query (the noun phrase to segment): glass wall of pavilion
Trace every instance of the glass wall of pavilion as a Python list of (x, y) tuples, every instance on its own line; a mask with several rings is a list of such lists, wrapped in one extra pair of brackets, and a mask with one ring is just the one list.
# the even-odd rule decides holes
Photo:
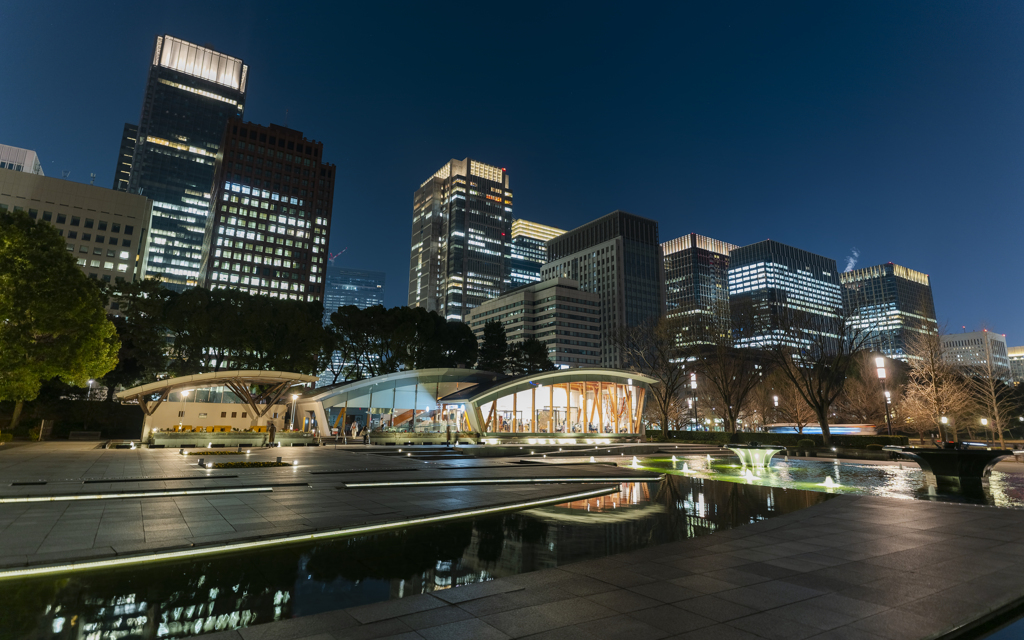
[(525, 381), (509, 386), (507, 392), (494, 399), (479, 404), (484, 431), (495, 434), (510, 433), (616, 435), (640, 434), (640, 419), (648, 390), (646, 384), (606, 375), (568, 374), (556, 378), (547, 384), (536, 384), (531, 381)]

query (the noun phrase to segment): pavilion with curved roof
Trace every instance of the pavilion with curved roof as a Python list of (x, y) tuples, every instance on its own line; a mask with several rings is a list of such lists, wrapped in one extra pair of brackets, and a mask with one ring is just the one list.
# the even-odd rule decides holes
[(304, 425), (313, 425), (323, 438), (333, 435), (356, 436), (369, 426), (371, 442), (383, 444), (413, 442), (443, 443), (453, 436), (491, 444), (523, 442), (586, 442), (635, 440), (643, 436), (642, 415), (648, 389), (657, 381), (630, 371), (598, 368), (577, 368), (513, 377), (469, 369), (441, 369), (411, 370), (307, 391), (297, 402), (297, 411)]

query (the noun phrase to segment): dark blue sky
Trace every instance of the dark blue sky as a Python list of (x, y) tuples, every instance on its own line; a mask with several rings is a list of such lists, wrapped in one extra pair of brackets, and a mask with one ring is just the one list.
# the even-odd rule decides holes
[(2, 3), (0, 37), (3, 47), (0, 142), (38, 150), (48, 176), (70, 169), (72, 179), (110, 187), (123, 123), (138, 121), (154, 36), (166, 33), (242, 58), (250, 65), (246, 119), (287, 125), (325, 143), (325, 158), (339, 165), (331, 246), (338, 265), (387, 271), (389, 306), (406, 302), (412, 196), (419, 184), (450, 158), (470, 157), (508, 168), (517, 216), (570, 229), (618, 208), (659, 220), (662, 241), (693, 231), (740, 245), (771, 238), (837, 259), (842, 269), (854, 246), (860, 251), (858, 266), (894, 261), (931, 274), (939, 319), (952, 331), (989, 327), (1024, 345), (1021, 238), (1024, 194), (1024, 4), (1017, 2), (793, 2), (616, 4), (501, 3), (97, 2)]

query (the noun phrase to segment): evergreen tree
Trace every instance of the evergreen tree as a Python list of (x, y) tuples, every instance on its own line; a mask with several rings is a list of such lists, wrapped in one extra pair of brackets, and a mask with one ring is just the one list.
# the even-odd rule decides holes
[(505, 330), (503, 324), (496, 320), (490, 320), (484, 325), (483, 334), (483, 340), (478, 353), (477, 370), (490, 371), (497, 373), (504, 373), (507, 367), (509, 351)]
[(512, 346), (509, 350), (507, 371), (513, 375), (528, 375), (556, 369), (554, 365), (549, 358), (547, 347), (535, 338), (531, 337), (520, 343)]
[(24, 402), (35, 399), (43, 382), (55, 379), (84, 388), (90, 379), (101, 378), (116, 366), (119, 345), (114, 325), (106, 318), (102, 292), (78, 267), (74, 258), (66, 251), (64, 240), (53, 226), (34, 222), (26, 213), (0, 211), (0, 319), (0, 400), (16, 401), (11, 427), (15, 427)]

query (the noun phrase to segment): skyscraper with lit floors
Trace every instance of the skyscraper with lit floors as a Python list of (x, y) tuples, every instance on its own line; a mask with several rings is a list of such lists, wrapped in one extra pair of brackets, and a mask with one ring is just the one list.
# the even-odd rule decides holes
[(513, 289), (523, 286), (535, 284), (541, 281), (541, 269), (547, 261), (546, 242), (564, 234), (564, 230), (521, 219), (515, 219), (512, 224), (511, 258), (510, 267), (510, 285)]
[(907, 361), (906, 349), (913, 334), (937, 335), (938, 329), (929, 275), (892, 263), (880, 265), (840, 273), (844, 306), (854, 328), (865, 333), (865, 348), (881, 353), (890, 358)]
[(248, 67), (239, 59), (169, 36), (159, 36), (156, 40), (149, 72), (128, 187), (128, 192), (143, 195), (153, 201), (152, 227), (148, 231), (144, 276), (161, 279), (167, 287), (178, 289), (198, 284), (204, 232), (210, 205), (215, 163), (227, 120), (243, 115)]
[(414, 194), (408, 306), (436, 311), (448, 319), (463, 320), (469, 310), (507, 290), (510, 286), (511, 232), (513, 209), (513, 196), (507, 173), (501, 168), (468, 158), (461, 160), (452, 159), (421, 184)]
[(666, 317), (678, 323), (677, 344), (681, 347), (716, 344), (730, 337), (729, 289), (728, 285), (729, 253), (737, 246), (692, 233), (661, 244), (664, 255), (666, 291)]

